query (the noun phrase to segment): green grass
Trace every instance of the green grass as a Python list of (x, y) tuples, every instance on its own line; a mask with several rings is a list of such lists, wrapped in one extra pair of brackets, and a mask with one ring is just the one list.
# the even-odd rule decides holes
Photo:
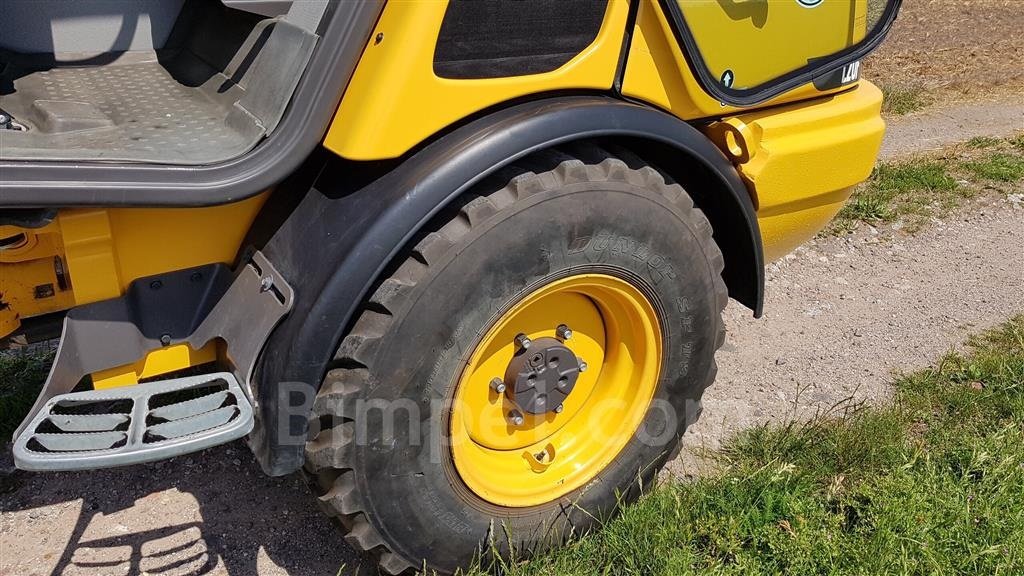
[(1012, 182), (1024, 178), (1024, 157), (1017, 155), (998, 153), (978, 161), (966, 162), (961, 166), (979, 178), (1004, 182)]
[(836, 226), (843, 230), (848, 230), (857, 222), (881, 223), (894, 221), (909, 214), (922, 218), (929, 214), (931, 206), (938, 205), (949, 208), (953, 207), (962, 199), (970, 194), (950, 173), (948, 162), (942, 160), (916, 159), (899, 163), (882, 163), (875, 168), (868, 182), (857, 191), (837, 216)]
[(53, 354), (49, 352), (37, 351), (33, 352), (17, 351), (9, 351), (0, 356), (0, 442), (8, 442), (16, 428), (32, 406), (47, 375)]
[(918, 158), (904, 161), (879, 163), (867, 182), (858, 188), (824, 234), (839, 234), (851, 232), (862, 222), (876, 225), (901, 221), (909, 231), (915, 231), (932, 217), (942, 217), (993, 184), (1007, 184), (1024, 180), (1024, 135), (1009, 139), (1000, 139), (985, 137), (974, 138), (960, 147), (944, 152), (941, 156)]
[(969, 148), (978, 149), (991, 148), (999, 145), (1001, 139), (985, 136), (979, 136), (970, 139), (965, 145)]
[(890, 87), (882, 86), (883, 102), (882, 109), (884, 113), (891, 115), (903, 115), (920, 110), (927, 106), (930, 102), (929, 98), (925, 95), (921, 89), (906, 87)]
[(803, 423), (755, 428), (739, 436), (720, 455), (722, 469), (717, 475), (688, 483), (672, 482), (657, 488), (599, 531), (591, 533), (546, 556), (504, 567), (509, 576), (551, 575), (820, 574), (1013, 575), (1024, 571), (1024, 314), (992, 332), (971, 341), (969, 354), (947, 356), (934, 368), (899, 378), (893, 403), (880, 407), (851, 406), (838, 416)]

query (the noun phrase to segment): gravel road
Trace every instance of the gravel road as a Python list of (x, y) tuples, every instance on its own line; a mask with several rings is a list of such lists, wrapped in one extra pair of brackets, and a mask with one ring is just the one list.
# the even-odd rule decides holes
[(893, 374), (926, 367), (947, 352), (956, 349), (969, 335), (978, 333), (1024, 311), (1024, 204), (1000, 198), (975, 205), (912, 236), (870, 229), (850, 237), (811, 242), (768, 267), (765, 316), (754, 320), (747, 310), (733, 303), (726, 309), (727, 341), (718, 355), (720, 371), (715, 385), (706, 393), (703, 417), (685, 436), (686, 451), (668, 469), (677, 476), (699, 474), (704, 467), (698, 456), (702, 449), (715, 448), (732, 432), (765, 422), (807, 417), (847, 399), (874, 401), (888, 398)]
[[(852, 236), (812, 242), (768, 268), (766, 316), (757, 321), (735, 303), (727, 308), (728, 341), (721, 352), (718, 383), (708, 392), (704, 418), (687, 434), (687, 448), (669, 470), (682, 476), (701, 472), (696, 454), (704, 447), (715, 447), (731, 432), (756, 423), (807, 414), (845, 398), (885, 399), (892, 371), (920, 368), (959, 344), (968, 336), (1024, 311), (1024, 206), (992, 197), (913, 236), (889, 230), (865, 230)], [(7, 476), (14, 488), (0, 495), (0, 574), (15, 576), (70, 574), (106, 575), (125, 574), (335, 575), (341, 565), (358, 569), (360, 561), (315, 508), (299, 477), (272, 479), (262, 475), (245, 446), (238, 443), (159, 464), (98, 472)], [(989, 102), (918, 114), (891, 124), (885, 156), (925, 150), (976, 135), (1001, 135), (1024, 128), (1024, 105)]]

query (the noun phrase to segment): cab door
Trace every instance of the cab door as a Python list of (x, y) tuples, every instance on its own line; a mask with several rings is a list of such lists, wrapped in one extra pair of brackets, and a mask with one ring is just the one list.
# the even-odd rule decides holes
[(898, 12), (900, 0), (664, 0), (664, 7), (672, 22), (678, 41), (682, 44), (692, 71), (705, 90), (723, 103), (746, 106), (761, 102), (799, 85), (814, 82), (819, 89), (832, 88), (857, 81), (859, 74), (859, 59), (880, 43)]

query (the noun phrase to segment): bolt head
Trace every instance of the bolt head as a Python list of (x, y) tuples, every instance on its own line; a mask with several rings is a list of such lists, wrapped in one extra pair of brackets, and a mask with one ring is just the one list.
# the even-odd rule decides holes
[(584, 372), (587, 370), (588, 366), (586, 362), (581, 360), (579, 364), (579, 372)]
[(490, 384), (491, 389), (500, 394), (505, 392), (507, 388), (505, 383), (501, 378), (495, 377)]
[(568, 326), (564, 324), (560, 324), (556, 329), (556, 336), (563, 340), (568, 340), (572, 338), (573, 332)]
[(510, 423), (516, 426), (520, 426), (524, 423), (524, 419), (522, 414), (517, 410), (511, 410), (508, 415), (508, 419)]
[(261, 292), (265, 292), (270, 290), (274, 284), (274, 279), (270, 276), (265, 276), (261, 278), (260, 284), (260, 288)]
[(557, 414), (562, 413), (564, 409), (564, 405), (563, 404), (559, 404), (559, 405), (555, 407), (554, 412)]
[(530, 338), (524, 334), (521, 333), (514, 337), (514, 342), (520, 350), (525, 350), (529, 348), (532, 342)]

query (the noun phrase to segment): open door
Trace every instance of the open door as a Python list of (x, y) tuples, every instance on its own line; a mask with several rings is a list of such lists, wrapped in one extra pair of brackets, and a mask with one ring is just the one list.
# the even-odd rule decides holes
[(671, 17), (678, 40), (684, 47), (693, 73), (707, 92), (726, 104), (747, 106), (761, 102), (792, 88), (812, 81), (822, 90), (857, 81), (859, 74), (859, 60), (881, 42), (898, 13), (900, 0), (664, 0), (666, 11)]

